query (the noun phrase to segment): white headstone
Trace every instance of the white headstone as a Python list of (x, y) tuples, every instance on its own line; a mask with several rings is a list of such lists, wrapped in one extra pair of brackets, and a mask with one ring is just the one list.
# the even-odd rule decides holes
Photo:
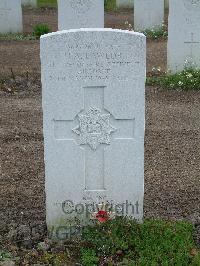
[(169, 17), (168, 40), (168, 70), (172, 72), (177, 72), (181, 71), (185, 68), (200, 68), (200, 0), (173, 0), (169, 2)]
[(164, 20), (164, 0), (134, 0), (134, 27), (136, 31), (142, 31), (148, 29), (157, 29), (161, 27)]
[(37, 7), (37, 0), (22, 0), (22, 5), (24, 6)]
[(145, 81), (145, 72), (146, 44), (144, 35), (128, 31), (105, 29), (82, 29), (76, 30), (63, 31), (42, 36), (41, 41), (42, 83), (43, 90), (44, 138), (45, 159), (47, 223), (49, 231), (53, 230), (55, 236), (59, 237), (61, 233), (68, 232), (70, 226), (77, 224), (78, 219), (82, 226), (90, 217), (88, 211), (94, 213), (98, 210), (96, 204), (111, 204), (106, 208), (112, 208), (111, 212), (123, 215), (129, 215), (141, 220), (143, 216), (144, 149)]
[(0, 0), (0, 33), (15, 33), (22, 32), (23, 28), (22, 21), (22, 15), (21, 0)]
[(116, 0), (116, 6), (119, 8), (133, 8), (134, 6), (134, 0)]
[(59, 30), (75, 29), (82, 28), (104, 28), (104, 0), (58, 0), (58, 26)]

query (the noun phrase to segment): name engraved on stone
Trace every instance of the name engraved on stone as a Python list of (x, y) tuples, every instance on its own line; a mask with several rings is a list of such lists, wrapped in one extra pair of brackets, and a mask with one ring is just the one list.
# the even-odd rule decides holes
[[(118, 80), (127, 80), (132, 79), (132, 75), (136, 76), (140, 75), (140, 69), (136, 67), (140, 63), (136, 53), (131, 56), (127, 53), (128, 49), (134, 49), (128, 46), (124, 48), (120, 46), (105, 46), (104, 50), (103, 47), (96, 43), (93, 48), (94, 52), (91, 52), (91, 48), (89, 45), (85, 46), (77, 45), (67, 47), (67, 52), (64, 53), (63, 56), (65, 58), (63, 67), (67, 69), (67, 73), (69, 73), (69, 78), (72, 80), (77, 80), (77, 81), (86, 79), (87, 80), (107, 80), (112, 77)], [(48, 79), (56, 79), (57, 81), (61, 81), (65, 80), (65, 74), (62, 76), (60, 72), (59, 76), (49, 76)], [(48, 64), (48, 67), (54, 67), (55, 65), (53, 61)], [(110, 52), (113, 48), (118, 49), (120, 52)], [(101, 52), (98, 52), (100, 48)], [(121, 68), (121, 71), (118, 69)], [(117, 69), (117, 71), (114, 70)]]

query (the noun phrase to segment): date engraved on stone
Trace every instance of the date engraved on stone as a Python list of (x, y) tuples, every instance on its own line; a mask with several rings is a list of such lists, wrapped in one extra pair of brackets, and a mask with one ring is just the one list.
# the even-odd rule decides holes
[(84, 145), (88, 144), (91, 148), (92, 150), (96, 150), (99, 145), (101, 144), (105, 144), (109, 145), (111, 141), (110, 137), (112, 133), (116, 131), (116, 129), (111, 125), (110, 124), (110, 114), (105, 114), (101, 112), (101, 110), (95, 107), (90, 107), (88, 111), (84, 114), (80, 114), (78, 115), (79, 125), (73, 129), (71, 130), (74, 132), (78, 135), (79, 135), (79, 143), (80, 145)]

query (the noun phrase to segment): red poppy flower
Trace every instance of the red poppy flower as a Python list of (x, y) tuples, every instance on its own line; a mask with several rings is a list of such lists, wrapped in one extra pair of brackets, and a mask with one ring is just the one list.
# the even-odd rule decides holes
[(96, 214), (96, 218), (99, 222), (103, 223), (107, 221), (108, 219), (109, 221), (109, 216), (107, 212), (102, 210), (100, 211)]

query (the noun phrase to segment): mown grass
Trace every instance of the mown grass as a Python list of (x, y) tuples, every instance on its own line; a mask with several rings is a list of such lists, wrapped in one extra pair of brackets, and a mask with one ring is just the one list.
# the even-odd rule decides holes
[(38, 0), (38, 7), (56, 7), (57, 5), (57, 0)]

